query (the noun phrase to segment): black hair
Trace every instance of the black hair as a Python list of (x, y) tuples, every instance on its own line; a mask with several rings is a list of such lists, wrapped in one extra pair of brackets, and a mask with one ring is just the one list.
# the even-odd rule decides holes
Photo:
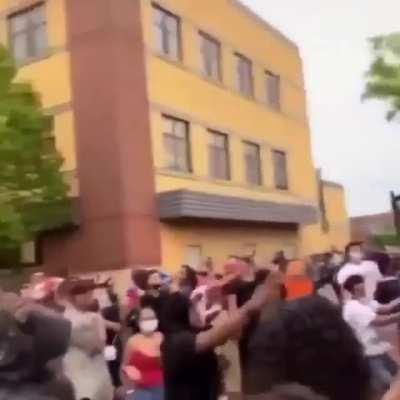
[(163, 324), (166, 334), (175, 333), (184, 330), (190, 330), (190, 321), (189, 317), (190, 303), (189, 299), (180, 292), (176, 292), (169, 295), (166, 299), (162, 312)]
[(393, 274), (393, 270), (391, 257), (386, 253), (384, 252), (372, 252), (368, 254), (367, 255), (367, 259), (376, 263), (382, 275), (387, 276), (389, 276)]
[(182, 265), (182, 267), (181, 267), (185, 272), (185, 277), (183, 282), (182, 283), (189, 286), (193, 291), (197, 286), (198, 284), (197, 274), (195, 270), (191, 267), (188, 265)]
[(364, 278), (360, 275), (351, 275), (353, 276), (348, 277), (346, 281), (344, 282), (343, 287), (345, 290), (352, 294), (354, 294), (354, 290), (355, 286), (359, 285), (363, 283), (364, 283)]
[(352, 241), (347, 244), (345, 248), (345, 260), (348, 261), (349, 261), (349, 257), (350, 251), (352, 247), (360, 247), (364, 244), (363, 243), (362, 241)]
[(135, 308), (130, 311), (126, 317), (125, 321), (125, 325), (130, 329), (132, 334), (136, 334), (140, 332), (139, 325), (139, 309)]
[(327, 252), (323, 254), (323, 260), (325, 264), (329, 263), (332, 258), (333, 254), (332, 252)]
[(261, 319), (256, 328), (249, 339), (247, 363), (244, 371), (248, 384), (246, 390), (249, 395), (260, 395), (269, 393), (272, 388), (278, 385), (296, 382), (311, 389), (315, 392), (332, 400), (368, 400), (370, 393), (370, 374), (367, 360), (364, 355), (362, 347), (349, 325), (343, 320), (340, 310), (327, 300), (317, 296), (311, 296), (289, 302), (283, 305), (280, 310), (269, 319)]
[(146, 292), (149, 288), (149, 284), (148, 283), (150, 276), (154, 274), (155, 273), (159, 273), (159, 271), (155, 269), (140, 269), (138, 270), (134, 270), (132, 273), (132, 279), (136, 286), (140, 289)]

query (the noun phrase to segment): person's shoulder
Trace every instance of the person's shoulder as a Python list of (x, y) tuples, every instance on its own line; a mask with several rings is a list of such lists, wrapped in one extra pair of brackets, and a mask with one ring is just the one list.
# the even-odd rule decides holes
[(363, 264), (363, 268), (367, 268), (369, 270), (373, 272), (378, 272), (380, 274), (379, 268), (377, 263), (375, 261), (369, 260), (364, 260), (362, 266)]
[(139, 333), (138, 333), (129, 337), (129, 339), (127, 341), (127, 346), (132, 348), (133, 347), (138, 343), (142, 341), (141, 340), (143, 336)]

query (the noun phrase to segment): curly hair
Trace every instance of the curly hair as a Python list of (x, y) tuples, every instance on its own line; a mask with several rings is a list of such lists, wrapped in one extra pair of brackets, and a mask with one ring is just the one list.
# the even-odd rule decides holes
[(328, 301), (317, 296), (311, 296), (289, 302), (282, 306), (281, 310), (268, 320), (261, 320), (250, 338), (248, 348), (248, 362), (244, 373), (248, 382), (247, 389), (248, 393), (254, 395), (269, 392), (273, 386), (289, 383), (296, 383), (308, 387), (317, 393), (327, 397), (331, 400), (341, 400), (345, 399), (360, 400), (367, 400), (370, 393), (370, 377), (368, 365), (361, 346), (351, 329), (342, 318), (340, 311)]

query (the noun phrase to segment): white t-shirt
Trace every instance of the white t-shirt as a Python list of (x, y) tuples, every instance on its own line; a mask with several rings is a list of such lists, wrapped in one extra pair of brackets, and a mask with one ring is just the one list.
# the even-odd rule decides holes
[(379, 270), (378, 266), (375, 262), (371, 261), (364, 260), (359, 264), (348, 263), (343, 266), (339, 272), (337, 276), (338, 283), (342, 286), (350, 276), (355, 275), (360, 275), (364, 277), (365, 281), (366, 297), (369, 301), (373, 301), (376, 288), (377, 284), (383, 277)]
[(343, 316), (345, 320), (352, 328), (364, 348), (364, 351), (367, 356), (375, 356), (384, 354), (391, 349), (390, 344), (379, 339), (376, 329), (372, 325), (372, 323), (375, 319), (377, 315), (376, 310), (379, 305), (377, 302), (363, 303), (357, 300), (350, 300), (345, 303), (343, 309)]

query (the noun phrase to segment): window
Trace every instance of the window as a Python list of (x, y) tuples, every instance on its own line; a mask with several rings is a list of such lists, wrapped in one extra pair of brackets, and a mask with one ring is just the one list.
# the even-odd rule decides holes
[(276, 109), (280, 109), (280, 76), (276, 75), (271, 72), (267, 71), (265, 75), (266, 77), (266, 100), (268, 105)]
[(218, 132), (210, 131), (209, 134), (209, 172), (211, 177), (218, 179), (229, 180), (230, 178), (229, 168), (228, 149), (228, 139), (227, 135)]
[(155, 44), (157, 51), (164, 55), (169, 57), (174, 60), (180, 60), (180, 21), (178, 17), (163, 9), (155, 5), (153, 6), (154, 16), (153, 24), (154, 22)]
[(220, 43), (205, 33), (201, 32), (200, 33), (201, 47), (201, 51), (203, 63), (203, 72), (206, 76), (215, 80), (221, 80), (221, 48)]
[(288, 190), (287, 164), (287, 157), (285, 152), (276, 150), (273, 153), (274, 176), (275, 184), (275, 188), (282, 190)]
[(191, 168), (190, 156), (189, 133), (189, 126), (187, 122), (177, 119), (169, 117), (163, 117), (164, 129), (163, 133), (165, 153), (165, 167), (173, 170), (185, 172), (190, 172)]
[(252, 64), (250, 60), (240, 54), (236, 54), (237, 66), (237, 85), (239, 92), (247, 96), (252, 97), (253, 95), (253, 83), (252, 68)]
[(244, 154), (246, 173), (246, 180), (248, 184), (255, 185), (262, 185), (261, 168), (260, 146), (256, 144), (248, 142), (244, 142)]
[(197, 268), (201, 265), (202, 261), (202, 247), (199, 245), (189, 245), (185, 247), (184, 260), (184, 264), (191, 266), (191, 267), (196, 269)]
[(33, 58), (43, 56), (47, 48), (46, 20), (45, 19), (45, 7), (44, 3), (9, 17), (9, 35), (11, 51), (16, 61), (22, 61)]

